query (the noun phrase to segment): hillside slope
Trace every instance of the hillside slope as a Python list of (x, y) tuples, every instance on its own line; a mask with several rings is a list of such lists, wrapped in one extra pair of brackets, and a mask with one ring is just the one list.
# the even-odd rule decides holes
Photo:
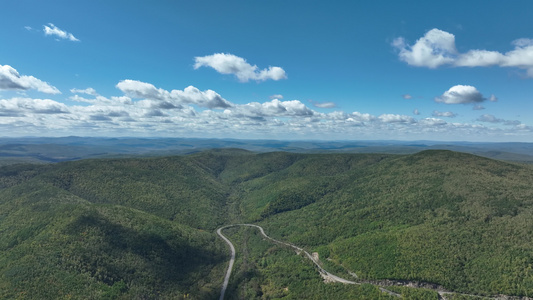
[[(533, 211), (533, 173), (531, 168), (496, 161), (471, 155), (446, 151), (425, 151), (414, 155), (391, 157), (370, 156), (354, 164), (353, 160), (335, 164), (336, 159), (326, 156), (319, 159), (321, 163), (303, 160), (280, 172), (247, 182), (245, 186), (249, 189), (243, 204), (244, 210), (253, 209), (249, 214), (250, 221), (262, 219), (260, 223), (275, 236), (319, 252), (325, 262), (345, 274), (355, 272), (360, 278), (416, 280), (441, 284), (451, 290), (487, 294), (531, 295), (533, 288), (533, 274), (529, 273), (533, 265), (533, 222), (531, 218)], [(265, 205), (252, 207), (251, 203), (266, 203)]]
[[(397, 279), (438, 283), (452, 290), (486, 295), (503, 294), (523, 296), (533, 294), (533, 186), (533, 169), (529, 166), (506, 163), (463, 153), (435, 150), (409, 155), (374, 154), (304, 154), (277, 152), (257, 154), (237, 149), (207, 151), (185, 156), (132, 159), (85, 160), (47, 165), (13, 165), (0, 168), (0, 250), (5, 254), (0, 259), (0, 297), (11, 298), (22, 295), (31, 298), (52, 298), (85, 295), (95, 298), (173, 298), (185, 295), (198, 299), (215, 299), (223, 278), (227, 249), (213, 232), (218, 226), (240, 222), (257, 222), (275, 238), (303, 246), (310, 252), (318, 252), (327, 270), (348, 277), (354, 273), (362, 280)], [(280, 292), (291, 299), (298, 295), (285, 292), (280, 273), (264, 263), (271, 252), (282, 261), (293, 264), (295, 259), (255, 243), (244, 241), (243, 251), (253, 253), (256, 246), (263, 251), (241, 265), (241, 271), (231, 284), (233, 291), (248, 299), (270, 297)], [(339, 293), (375, 295), (376, 290), (369, 287), (355, 290), (321, 289), (329, 296)], [(315, 279), (290, 286), (293, 291), (302, 290), (302, 286), (314, 286)], [(251, 291), (250, 278), (254, 278), (255, 285)]]

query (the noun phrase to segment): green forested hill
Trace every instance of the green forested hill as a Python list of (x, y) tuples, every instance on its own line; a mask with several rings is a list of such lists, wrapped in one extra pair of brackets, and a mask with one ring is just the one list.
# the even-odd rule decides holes
[[(189, 297), (195, 299), (216, 299), (227, 263), (227, 248), (213, 233), (216, 228), (225, 224), (252, 222), (259, 224), (272, 236), (317, 252), (328, 270), (348, 278), (354, 273), (362, 280), (396, 279), (437, 283), (451, 290), (484, 295), (502, 294), (524, 296), (533, 294), (533, 169), (529, 166), (506, 163), (463, 153), (447, 151), (425, 151), (410, 155), (370, 154), (304, 154), (277, 152), (257, 154), (241, 150), (226, 149), (181, 156), (153, 158), (85, 160), (47, 165), (10, 165), (0, 169), (0, 298), (42, 298), (145, 299)], [(321, 287), (320, 278), (305, 261), (274, 245), (266, 244), (247, 231), (236, 231), (233, 235), (243, 256), (237, 260), (238, 273), (231, 280), (229, 297), (250, 299), (287, 297), (294, 300), (305, 291), (321, 299), (339, 299), (346, 296), (370, 299), (389, 297), (370, 285), (346, 287)]]
[(122, 299), (147, 298), (178, 298), (193, 291), (199, 298), (213, 298), (218, 292), (218, 282), (223, 270), (216, 266), (225, 261), (224, 248), (219, 247), (212, 234), (132, 208), (116, 205), (97, 205), (53, 186), (39, 183), (30, 183), (1, 191), (0, 238), (0, 299), (70, 299), (114, 299), (120, 295)]
[[(261, 222), (267, 230), (281, 238), (317, 251), (325, 258), (331, 259), (332, 263), (367, 279), (404, 279), (439, 283), (452, 290), (485, 294), (531, 295), (533, 288), (533, 276), (530, 272), (533, 265), (533, 189), (531, 185), (533, 174), (531, 169), (464, 154), (445, 151), (429, 151), (405, 157), (389, 157), (367, 167), (357, 168), (329, 178), (325, 171), (322, 180), (342, 188), (329, 193), (308, 206), (269, 217)], [(266, 186), (255, 193), (265, 198), (270, 188)], [(286, 178), (286, 190), (297, 189)], [(275, 198), (262, 211), (268, 211)]]

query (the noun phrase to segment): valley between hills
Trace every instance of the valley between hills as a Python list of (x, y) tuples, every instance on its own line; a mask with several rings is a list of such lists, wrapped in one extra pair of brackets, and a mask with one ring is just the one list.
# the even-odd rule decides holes
[[(442, 150), (428, 150), (412, 154), (335, 153), (311, 154), (280, 152), (257, 153), (238, 149), (214, 149), (186, 155), (140, 158), (101, 158), (46, 164), (17, 164), (2, 166), (0, 172), (0, 299), (219, 299), (230, 256), (229, 247), (216, 233), (217, 229), (232, 224), (252, 224), (265, 230), (247, 226), (225, 227), (224, 234), (234, 245), (236, 253), (232, 275), (228, 282), (225, 299), (409, 299), (476, 299), (489, 298), (528, 299), (533, 293), (533, 169), (531, 165), (500, 161), (465, 153)], [(319, 268), (337, 276), (361, 284), (325, 283)], [(394, 283), (407, 282), (430, 283), (452, 293), (440, 293), (429, 284), (416, 287), (394, 285), (383, 288), (385, 282)], [(309, 252), (319, 256), (320, 268), (309, 257)], [(298, 256), (288, 243), (302, 249)]]

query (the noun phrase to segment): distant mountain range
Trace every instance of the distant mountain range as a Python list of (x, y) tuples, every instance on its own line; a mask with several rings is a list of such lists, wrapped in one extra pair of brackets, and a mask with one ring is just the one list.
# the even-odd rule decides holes
[(352, 141), (254, 140), (220, 139), (174, 138), (106, 138), (72, 136), (55, 138), (41, 137), (7, 138), (0, 138), (0, 165), (23, 162), (45, 163), (103, 157), (150, 156), (189, 154), (209, 149), (236, 148), (259, 152), (281, 151), (303, 153), (374, 153), (407, 154), (414, 153), (424, 150), (449, 150), (470, 153), (494, 159), (529, 163), (533, 163), (533, 143), (515, 143), (511, 142), (499, 143), (473, 142), (407, 141), (388, 141), (384, 140), (368, 141)]

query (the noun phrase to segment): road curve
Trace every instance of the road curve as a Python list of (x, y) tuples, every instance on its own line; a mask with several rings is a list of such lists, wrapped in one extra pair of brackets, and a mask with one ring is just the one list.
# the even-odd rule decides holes
[(221, 232), (222, 229), (227, 228), (227, 226), (223, 227), (222, 227), (217, 230), (217, 234), (230, 246), (231, 253), (231, 257), (228, 268), (226, 273), (219, 300), (223, 300), (228, 285), (235, 259), (235, 249), (233, 245), (230, 240), (225, 237)]
[(223, 300), (231, 274), (235, 258), (235, 249), (231, 241), (224, 236), (221, 231), (226, 228), (240, 226), (254, 227), (258, 229), (263, 237), (277, 244), (284, 245), (290, 247), (294, 249), (299, 253), (304, 253), (306, 257), (310, 259), (317, 267), (322, 276), (332, 281), (337, 282), (348, 284), (360, 284), (360, 283), (352, 281), (339, 277), (328, 272), (321, 267), (318, 262), (313, 256), (303, 249), (299, 247), (292, 244), (280, 241), (272, 238), (265, 233), (263, 228), (257, 225), (251, 224), (233, 224), (231, 225), (223, 226), (216, 231), (219, 236), (230, 246), (231, 252), (231, 257), (224, 281), (221, 292), (219, 300)]
[[(275, 243), (293, 248), (299, 253), (304, 253), (306, 257), (310, 259), (317, 267), (323, 278), (329, 281), (338, 282), (346, 284), (355, 284), (359, 285), (366, 282), (364, 281), (360, 282), (356, 282), (345, 279), (332, 274), (323, 269), (315, 258), (306, 251), (299, 247), (292, 244), (280, 241), (272, 238), (265, 233), (263, 228), (260, 226), (252, 224), (231, 224), (233, 225), (228, 225), (218, 228), (216, 232), (230, 247), (231, 251), (231, 257), (222, 288), (219, 300), (223, 300), (231, 274), (235, 258), (235, 249), (231, 241), (224, 236), (221, 232), (225, 228), (241, 226), (254, 227), (258, 229), (263, 237)], [(468, 294), (443, 290), (440, 288), (428, 288), (437, 291), (440, 299), (447, 299), (447, 294), (454, 294), (468, 296), (479, 297), (479, 295)], [(503, 299), (522, 300), (533, 300), (531, 297), (526, 297), (502, 295), (495, 296), (485, 296), (484, 299), (505, 300)], [(384, 288), (382, 284), (367, 281), (366, 283), (376, 286), (383, 292), (395, 297), (402, 298), (400, 294), (391, 291)], [(411, 286), (411, 283), (417, 283), (415, 282), (407, 281), (406, 283), (398, 285)]]

